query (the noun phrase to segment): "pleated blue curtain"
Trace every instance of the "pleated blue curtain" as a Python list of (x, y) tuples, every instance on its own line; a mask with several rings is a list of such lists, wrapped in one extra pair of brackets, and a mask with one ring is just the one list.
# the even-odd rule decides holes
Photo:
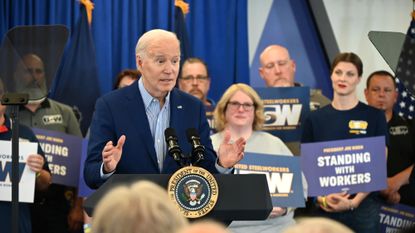
[[(135, 68), (135, 47), (137, 40), (145, 31), (156, 28), (160, 28), (169, 30), (173, 30), (173, 23), (174, 1), (158, 0), (121, 0), (117, 1), (95, 1), (95, 8), (93, 12), (93, 19), (91, 31), (94, 39), (101, 93), (105, 93), (111, 90), (113, 81), (117, 73), (126, 68)], [(15, 26), (24, 25), (61, 24), (65, 25), (72, 31), (80, 15), (80, 3), (75, 0), (5, 0), (0, 2), (0, 38), (3, 38), (7, 31)]]
[[(206, 61), (209, 66), (212, 79), (210, 97), (217, 101), (227, 87), (236, 82), (249, 83), (248, 41), (247, 36), (247, 0), (219, 0), (213, 1), (189, 0), (190, 12), (185, 19), (187, 26), (193, 56), (200, 57)], [(112, 84), (117, 73), (126, 68), (135, 68), (135, 46), (138, 38), (147, 30), (158, 28), (173, 30), (174, 21), (174, 0), (120, 0), (116, 1), (95, 1), (95, 8), (93, 12), (93, 20), (91, 30), (95, 45), (96, 55), (101, 93), (105, 93), (111, 90)], [(2, 38), (9, 29), (18, 25), (61, 24), (66, 25), (72, 32), (80, 14), (79, 2), (75, 0), (5, 0), (0, 2), (0, 37)]]
[(243, 0), (209, 1), (189, 0), (190, 8), (190, 12), (186, 17), (186, 21), (192, 48), (193, 56), (199, 57), (205, 60), (209, 68), (209, 72), (211, 77), (211, 88), (209, 94), (210, 97), (217, 101), (223, 93), (231, 84), (240, 82), (245, 83), (249, 83), (249, 68), (248, 45), (247, 10), (247, 1)]

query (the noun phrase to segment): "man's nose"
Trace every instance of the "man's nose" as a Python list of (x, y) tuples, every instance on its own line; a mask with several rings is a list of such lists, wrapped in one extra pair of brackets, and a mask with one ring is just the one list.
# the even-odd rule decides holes
[(170, 62), (166, 62), (165, 66), (164, 67), (164, 72), (168, 73), (172, 73), (175, 67), (175, 64), (174, 64)]
[(196, 77), (193, 77), (192, 80), (192, 84), (193, 86), (197, 86), (199, 82), (198, 81)]
[(281, 71), (281, 70), (278, 64), (275, 64), (274, 67), (274, 72), (276, 73), (280, 73)]

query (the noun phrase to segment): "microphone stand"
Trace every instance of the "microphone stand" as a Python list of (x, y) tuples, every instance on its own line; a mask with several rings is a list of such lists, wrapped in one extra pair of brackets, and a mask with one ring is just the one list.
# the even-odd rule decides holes
[(19, 176), (19, 106), (28, 104), (28, 94), (24, 93), (5, 93), (1, 100), (1, 105), (9, 105), (11, 108), (10, 118), (12, 122), (11, 127), (12, 133), (12, 137), (11, 141), (12, 145), (12, 169), (11, 173), (12, 193), (11, 199), (12, 207), (12, 233), (18, 233), (19, 231)]

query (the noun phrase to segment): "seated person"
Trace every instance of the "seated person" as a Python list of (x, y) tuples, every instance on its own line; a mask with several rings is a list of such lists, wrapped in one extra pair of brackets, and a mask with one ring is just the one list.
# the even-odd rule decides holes
[[(226, 137), (226, 132), (228, 132), (231, 142), (241, 137), (246, 140), (246, 152), (260, 153), (264, 154), (293, 156), (291, 152), (285, 144), (277, 137), (266, 132), (260, 131), (264, 122), (264, 105), (257, 93), (250, 86), (240, 83), (234, 84), (227, 89), (218, 103), (214, 113), (215, 125), (218, 133), (211, 136), (214, 149), (217, 150), (221, 141)], [(229, 228), (234, 232), (259, 232), (263, 233), (270, 232), (279, 232), (284, 228), (295, 223), (293, 217), (293, 209), (289, 208), (274, 207), (268, 219), (264, 221), (233, 221)], [(304, 179), (304, 187), (307, 187)]]

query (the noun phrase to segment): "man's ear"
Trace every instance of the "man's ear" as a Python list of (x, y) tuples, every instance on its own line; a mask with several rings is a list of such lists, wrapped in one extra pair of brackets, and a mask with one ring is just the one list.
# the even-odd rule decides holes
[(369, 92), (368, 88), (366, 88), (364, 89), (364, 93), (366, 100), (367, 102), (368, 100), (368, 96)]
[(258, 70), (261, 78), (264, 79), (264, 74), (263, 76), (264, 68), (263, 67), (259, 67)]

